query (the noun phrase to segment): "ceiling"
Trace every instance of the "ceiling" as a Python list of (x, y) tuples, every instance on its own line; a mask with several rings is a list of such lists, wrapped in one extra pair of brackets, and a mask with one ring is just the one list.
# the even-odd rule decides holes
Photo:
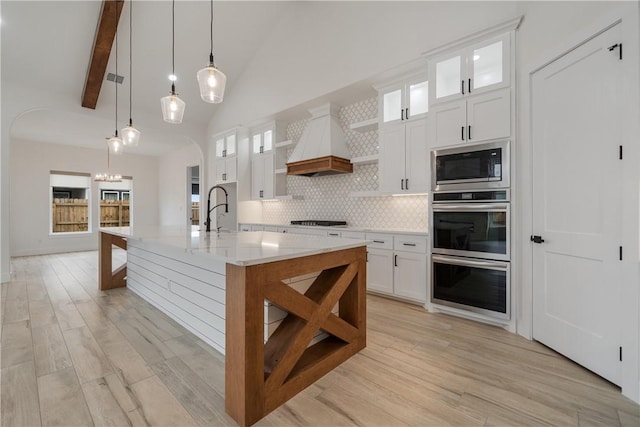
[[(10, 132), (13, 137), (41, 141), (100, 148), (100, 142), (113, 133), (115, 110), (115, 83), (104, 81), (96, 110), (79, 109), (102, 4), (101, 0), (75, 1), (3, 1), (1, 7), (2, 85), (26, 84), (44, 91), (63, 93), (71, 99), (77, 99), (77, 105), (46, 111), (29, 112), (18, 119)], [(208, 64), (210, 30), (208, 1), (175, 1), (175, 42), (176, 90), (186, 103), (183, 125), (167, 125), (161, 121), (160, 98), (167, 95), (170, 89), (168, 77), (171, 71), (171, 1), (133, 1), (133, 100), (132, 115), (135, 125), (143, 132), (139, 147), (131, 152), (149, 155), (160, 155), (185, 142), (184, 135), (193, 135), (194, 128), (203, 135), (210, 119), (219, 105), (209, 104), (200, 100), (195, 73)], [(233, 94), (234, 84), (260, 47), (266, 36), (277, 23), (285, 8), (291, 7), (292, 2), (252, 1), (218, 1), (214, 2), (214, 52), (216, 65), (228, 76), (225, 98)], [(129, 116), (129, 32), (130, 2), (126, 0), (118, 30), (118, 74), (125, 76), (124, 84), (118, 86), (118, 129), (125, 126)], [(115, 72), (115, 50), (112, 49), (107, 72)]]

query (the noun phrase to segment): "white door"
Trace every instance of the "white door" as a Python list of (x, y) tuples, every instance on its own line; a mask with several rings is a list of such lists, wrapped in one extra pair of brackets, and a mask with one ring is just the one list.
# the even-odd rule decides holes
[(237, 159), (235, 156), (230, 158), (226, 158), (225, 169), (225, 181), (228, 182), (236, 182), (237, 180)]
[(262, 154), (263, 160), (264, 170), (262, 179), (263, 181), (263, 187), (264, 191), (261, 198), (268, 199), (273, 199), (275, 195), (274, 188), (275, 177), (275, 173), (274, 154), (272, 153)]
[(252, 158), (251, 163), (251, 175), (252, 179), (251, 192), (253, 200), (260, 200), (263, 194), (264, 190), (264, 162), (262, 156), (257, 155)]
[(594, 38), (533, 74), (532, 81), (533, 202), (533, 234), (541, 236), (544, 242), (533, 244), (533, 337), (614, 383), (620, 384), (619, 355), (619, 332), (622, 328), (617, 313), (620, 301), (620, 254), (621, 170), (624, 161), (619, 160), (620, 128), (619, 101), (622, 97), (620, 83), (621, 62), (617, 50), (609, 51), (609, 47), (620, 42), (618, 26)]

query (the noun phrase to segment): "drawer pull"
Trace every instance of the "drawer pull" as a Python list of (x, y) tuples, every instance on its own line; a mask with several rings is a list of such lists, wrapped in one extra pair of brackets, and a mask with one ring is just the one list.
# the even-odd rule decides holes
[(337, 233), (329, 233), (329, 236), (336, 236), (336, 237), (340, 235)]
[(385, 242), (386, 241), (377, 240), (373, 240), (374, 243), (384, 244)]
[(410, 246), (414, 247), (417, 245), (414, 243), (403, 243), (404, 246)]

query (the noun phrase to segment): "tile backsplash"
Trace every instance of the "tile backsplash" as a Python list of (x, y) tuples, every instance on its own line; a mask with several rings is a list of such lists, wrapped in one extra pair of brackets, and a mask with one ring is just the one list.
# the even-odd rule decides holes
[[(291, 220), (308, 219), (335, 220), (345, 220), (350, 226), (369, 228), (392, 229), (406, 229), (424, 231), (428, 228), (427, 208), (428, 196), (399, 196), (354, 197), (349, 194), (353, 192), (372, 192), (378, 190), (378, 164), (354, 165), (354, 172), (350, 174), (334, 175), (319, 177), (287, 176), (288, 194), (303, 196), (303, 200), (293, 200), (274, 202), (263, 202), (263, 223), (286, 224)], [(346, 142), (353, 158), (378, 153), (378, 131), (359, 132), (350, 130), (350, 124), (377, 117), (377, 99), (375, 97), (342, 107), (339, 111), (339, 119), (345, 134)], [(304, 119), (289, 124), (287, 128), (287, 138), (297, 142), (310, 119)]]

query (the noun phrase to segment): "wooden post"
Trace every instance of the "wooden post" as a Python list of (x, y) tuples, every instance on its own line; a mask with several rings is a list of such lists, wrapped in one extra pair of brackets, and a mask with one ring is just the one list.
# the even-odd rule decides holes
[[(366, 248), (362, 247), (244, 267), (227, 264), (225, 374), (225, 410), (242, 426), (252, 425), (355, 354), (366, 346)], [(264, 302), (265, 298), (289, 313), (264, 344)], [(304, 296), (285, 284), (281, 280), (321, 271)], [(313, 346), (309, 345), (319, 328), (331, 335)], [(339, 317), (330, 311), (339, 301)]]
[(125, 250), (127, 249), (127, 241), (122, 237), (100, 231), (99, 254), (99, 290), (106, 290), (121, 287), (126, 287), (126, 263), (122, 265), (115, 270), (112, 270), (112, 246), (115, 245)]

